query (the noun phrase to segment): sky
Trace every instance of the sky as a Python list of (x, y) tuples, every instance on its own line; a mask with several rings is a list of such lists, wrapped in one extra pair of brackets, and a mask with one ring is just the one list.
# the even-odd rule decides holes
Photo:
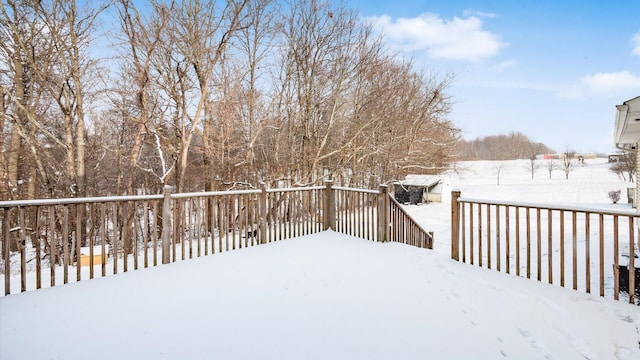
[(520, 1), (472, 1), (468, 0), (446, 1), (404, 0), (401, 5), (396, 1), (372, 0), (346, 0), (345, 4), (373, 23), (376, 29), (394, 50), (412, 58), (418, 68), (444, 75), (453, 73), (454, 81), (449, 90), (453, 103), (451, 118), (461, 130), (464, 138), (468, 139), (517, 131), (560, 152), (570, 150), (587, 153), (606, 153), (615, 151), (613, 136), (616, 105), (640, 95), (640, 0), (583, 1), (526, 0)]

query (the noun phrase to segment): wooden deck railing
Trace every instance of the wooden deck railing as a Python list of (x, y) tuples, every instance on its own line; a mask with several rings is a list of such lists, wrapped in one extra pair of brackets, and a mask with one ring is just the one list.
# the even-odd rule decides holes
[(347, 187), (334, 187), (335, 202), (336, 206), (334, 219), (336, 223), (330, 226), (338, 232), (370, 240), (385, 241), (388, 239), (383, 232), (379, 232), (377, 228), (378, 218), (379, 199), (383, 199), (386, 194), (382, 194), (376, 190), (345, 188)]
[[(0, 257), (0, 270), (3, 274), (3, 294), (54, 286), (158, 265), (305, 235), (329, 229), (375, 241), (398, 241), (411, 245), (432, 248), (432, 237), (410, 219), (387, 193), (386, 185), (374, 190), (333, 187), (329, 180), (324, 186), (278, 189), (268, 189), (263, 184), (260, 190), (231, 191), (173, 194), (166, 187), (164, 195), (106, 197), (0, 202), (0, 233), (2, 237)], [(88, 266), (77, 266), (85, 261)]]
[(622, 211), (607, 211), (576, 207), (492, 201), (463, 198), (458, 190), (452, 193), (451, 217), (452, 227), (451, 257), (456, 260), (503, 272), (534, 279), (563, 287), (567, 286), (589, 293), (594, 289), (601, 295), (620, 300), (621, 284), (620, 279), (624, 279), (629, 302), (633, 303), (640, 287), (635, 283), (636, 269), (634, 255), (639, 245), (636, 241), (639, 214)]
[[(387, 186), (381, 185), (379, 190), (358, 189), (339, 187), (334, 187), (337, 207), (337, 212), (335, 228), (339, 232), (371, 240), (398, 242), (417, 247), (433, 249), (433, 233), (428, 232), (412, 219), (402, 207), (387, 191)], [(387, 209), (387, 211), (378, 211), (378, 209)]]
[(425, 230), (416, 222), (415, 222), (393, 197), (389, 197), (391, 214), (390, 229), (390, 240), (418, 247), (424, 248), (433, 249), (433, 233)]

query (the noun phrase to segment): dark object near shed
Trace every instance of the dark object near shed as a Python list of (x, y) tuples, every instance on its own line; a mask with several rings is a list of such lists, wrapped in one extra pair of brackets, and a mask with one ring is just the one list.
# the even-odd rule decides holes
[(395, 184), (394, 193), (395, 198), (399, 203), (403, 204), (407, 204), (416, 205), (423, 202), (424, 192), (424, 188), (416, 186), (403, 186), (400, 184)]
[(409, 204), (414, 205), (431, 202), (440, 202), (442, 197), (443, 180), (440, 176), (426, 175), (407, 175), (404, 181), (400, 182), (394, 184), (394, 196), (397, 201), (402, 204)]
[[(619, 291), (629, 293), (629, 268), (628, 264), (626, 265), (618, 265), (619, 271), (618, 280), (619, 278)], [(640, 265), (640, 258), (637, 256), (635, 256), (635, 269), (634, 273), (635, 285), (635, 295), (640, 296), (640, 268), (637, 266)]]

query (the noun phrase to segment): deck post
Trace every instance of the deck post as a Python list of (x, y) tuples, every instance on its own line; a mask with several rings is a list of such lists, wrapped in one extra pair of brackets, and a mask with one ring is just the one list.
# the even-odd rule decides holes
[(324, 229), (325, 231), (330, 229), (335, 230), (336, 217), (335, 206), (335, 197), (333, 189), (333, 180), (325, 180), (325, 184), (324, 205), (323, 217)]
[[(11, 274), (10, 249), (11, 234), (10, 233), (10, 221), (9, 217), (10, 209), (3, 209), (2, 215), (3, 213), (4, 217), (2, 220), (2, 247), (4, 267), (4, 288), (5, 296), (9, 295), (11, 291), (10, 281), (11, 277), (9, 274)], [(50, 258), (53, 258), (51, 249), (49, 250)], [(53, 216), (49, 215), (52, 220)], [(52, 270), (55, 266), (51, 266)]]
[(267, 203), (267, 191), (265, 182), (261, 182), (260, 185), (261, 192), (260, 196), (259, 207), (258, 212), (259, 210), (259, 240), (260, 244), (265, 244), (267, 239), (266, 235), (268, 210)]
[(635, 234), (634, 219), (630, 217), (629, 224), (629, 261), (628, 266), (629, 276), (628, 285), (629, 303), (634, 305), (635, 291), (636, 287), (635, 280), (635, 255), (635, 245), (634, 247)]
[(459, 262), (459, 252), (460, 230), (460, 220), (459, 205), (458, 200), (462, 193), (458, 190), (453, 190), (451, 194), (452, 194), (451, 208), (451, 258)]
[(388, 186), (382, 183), (379, 187), (379, 195), (377, 212), (378, 232), (378, 242), (385, 242), (389, 241), (389, 210), (390, 208), (388, 192)]
[(171, 221), (171, 186), (165, 185), (163, 189), (164, 194), (162, 214), (162, 263), (166, 264), (170, 263), (170, 250), (171, 228), (172, 230)]

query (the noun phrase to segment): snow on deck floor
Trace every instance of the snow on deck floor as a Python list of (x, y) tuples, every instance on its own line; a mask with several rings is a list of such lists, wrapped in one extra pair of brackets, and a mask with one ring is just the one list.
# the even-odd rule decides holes
[(435, 252), (394, 243), (380, 244), (328, 232), (119, 275), (0, 298), (0, 359), (86, 359), (143, 359), (544, 359), (640, 359), (640, 309), (635, 306), (457, 263)]

